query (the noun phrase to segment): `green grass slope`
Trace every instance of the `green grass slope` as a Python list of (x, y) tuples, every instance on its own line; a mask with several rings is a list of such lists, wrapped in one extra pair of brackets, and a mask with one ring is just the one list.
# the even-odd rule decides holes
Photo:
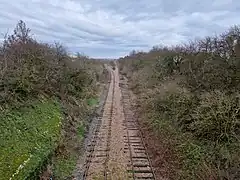
[(60, 109), (59, 104), (51, 101), (42, 101), (44, 102), (36, 101), (31, 107), (27, 107), (16, 110), (11, 110), (4, 112), (0, 114), (0, 180), (10, 179), (14, 180), (25, 179), (31, 174), (34, 174), (48, 157), (55, 147), (60, 135), (61, 121), (62, 117)]

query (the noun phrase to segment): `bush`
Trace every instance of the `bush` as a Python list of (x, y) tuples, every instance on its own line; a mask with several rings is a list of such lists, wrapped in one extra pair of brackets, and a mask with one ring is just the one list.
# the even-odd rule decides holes
[(230, 142), (238, 140), (240, 136), (240, 122), (239, 124), (240, 116), (240, 103), (239, 94), (235, 94), (227, 95), (219, 91), (214, 91), (210, 93), (205, 93), (201, 95), (200, 100), (200, 104), (197, 106), (192, 114), (192, 118), (193, 120), (190, 126), (193, 133), (196, 136), (200, 139), (204, 139), (209, 140), (215, 142)]
[(210, 93), (205, 93), (198, 97), (189, 93), (190, 94), (182, 93), (169, 93), (163, 97), (157, 97), (153, 103), (153, 108), (155, 112), (161, 115), (163, 119), (168, 119), (175, 127), (180, 128), (183, 132), (188, 131), (190, 132), (199, 139), (207, 140), (220, 143), (221, 142), (230, 142), (238, 140), (240, 136), (240, 125), (239, 121), (240, 117), (240, 102), (238, 94), (234, 94), (228, 95), (219, 91), (214, 91)]
[(67, 56), (66, 51), (63, 46), (56, 44), (53, 46), (39, 43), (32, 39), (29, 35), (30, 30), (26, 26), (24, 22), (20, 21), (17, 25), (14, 31), (14, 34), (8, 37), (4, 42), (3, 55), (0, 59), (1, 63), (0, 63), (2, 71), (1, 78), (1, 85), (2, 87), (0, 95), (0, 100), (4, 103), (9, 103), (20, 102), (30, 98), (35, 98), (39, 95), (56, 96), (63, 99), (66, 99), (68, 94), (73, 94), (78, 95), (85, 86), (90, 85), (92, 81), (90, 75), (86, 73), (86, 70), (70, 66), (72, 60)]
[[(164, 133), (164, 138), (168, 138), (175, 142), (175, 148), (182, 160), (183, 171), (181, 175), (184, 179), (196, 177), (200, 175), (204, 177), (215, 176), (216, 173), (219, 178), (237, 177), (239, 173), (239, 168), (240, 166), (238, 157), (240, 153), (239, 149), (240, 145), (239, 139), (240, 135), (239, 111), (240, 107), (239, 97), (238, 93), (229, 95), (219, 91), (214, 91), (210, 93), (204, 93), (199, 96), (194, 95), (190, 92), (168, 92), (164, 95), (154, 94), (153, 100), (150, 100), (146, 112), (147, 113), (152, 115), (147, 117), (151, 120), (152, 127), (158, 132)], [(207, 170), (210, 171), (208, 175), (202, 173)], [(215, 169), (217, 167), (220, 169)]]
[[(60, 152), (68, 157), (69, 154), (77, 157), (78, 150), (80, 147), (80, 141), (77, 136), (77, 128), (83, 124), (84, 119), (88, 110), (86, 100), (91, 97), (96, 95), (97, 88), (96, 84), (97, 80), (102, 78), (103, 70), (103, 66), (101, 61), (93, 60), (85, 56), (79, 56), (76, 58), (69, 57), (65, 47), (58, 43), (51, 45), (37, 42), (30, 35), (30, 29), (28, 29), (23, 21), (19, 21), (12, 35), (7, 35), (0, 49), (0, 109), (3, 110), (22, 109), (33, 102), (43, 98), (48, 99), (57, 99), (61, 104), (61, 112), (63, 111), (64, 117), (62, 122), (61, 133), (62, 136), (58, 142), (58, 146), (51, 149), (51, 155), (56, 149), (56, 156), (58, 152)], [(38, 136), (38, 132), (36, 130), (36, 134), (32, 134), (33, 138)], [(16, 128), (14, 124), (10, 129)], [(105, 76), (107, 76), (108, 72), (105, 72)], [(37, 120), (41, 122), (41, 118)], [(45, 153), (49, 153), (42, 149)]]
[(214, 56), (207, 54), (203, 53), (201, 53), (196, 56), (191, 56), (191, 60), (190, 60), (186, 62), (181, 66), (186, 66), (189, 68), (185, 68), (181, 67), (182, 70), (183, 68), (183, 72), (182, 72), (185, 77), (184, 85), (189, 88), (192, 92), (199, 91), (224, 90), (233, 91), (238, 88), (239, 84), (239, 71), (236, 65), (233, 65), (228, 61), (219, 56)]
[(172, 93), (169, 92), (163, 96), (157, 96), (156, 94), (156, 97), (153, 103), (154, 105), (154, 111), (160, 115), (161, 115), (163, 119), (170, 121), (176, 127), (180, 128), (184, 131), (189, 130), (189, 126), (192, 122), (193, 121), (192, 114), (195, 108), (198, 104), (198, 98), (191, 94), (187, 94), (182, 92)]
[[(156, 130), (156, 135), (159, 139), (164, 138), (167, 144), (175, 149), (178, 153), (182, 166), (178, 173), (183, 175), (184, 179), (239, 179), (240, 169), (239, 159), (240, 133), (239, 125), (240, 119), (239, 113), (240, 105), (239, 99), (240, 77), (240, 26), (234, 26), (226, 32), (214, 37), (208, 37), (178, 46), (166, 47), (162, 46), (156, 47), (145, 53), (133, 51), (129, 56), (119, 59), (120, 69), (121, 73), (127, 75), (132, 86), (140, 99), (141, 107), (141, 111), (149, 116), (143, 115), (149, 123), (151, 127)], [(174, 139), (175, 146), (171, 143)], [(166, 161), (161, 158), (160, 162)], [(169, 85), (173, 82), (173, 86)]]

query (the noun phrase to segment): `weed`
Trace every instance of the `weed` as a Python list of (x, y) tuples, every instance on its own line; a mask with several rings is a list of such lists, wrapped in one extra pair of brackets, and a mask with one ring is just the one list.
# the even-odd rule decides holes
[(90, 106), (94, 106), (98, 104), (98, 99), (94, 98), (89, 98), (87, 101), (88, 105)]
[(78, 136), (81, 140), (84, 136), (84, 132), (85, 132), (84, 126), (80, 126), (77, 128), (78, 134)]
[(76, 163), (77, 157), (73, 156), (70, 156), (65, 158), (61, 157), (57, 158), (54, 162), (55, 162), (54, 165), (53, 169), (54, 173), (54, 176), (56, 179), (63, 180), (67, 178), (71, 178), (73, 172), (76, 166)]

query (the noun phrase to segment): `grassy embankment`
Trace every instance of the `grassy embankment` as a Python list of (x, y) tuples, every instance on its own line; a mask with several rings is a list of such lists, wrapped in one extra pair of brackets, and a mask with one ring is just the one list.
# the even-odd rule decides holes
[(64, 47), (57, 43), (53, 45), (40, 43), (29, 36), (30, 31), (26, 26), (24, 22), (20, 21), (17, 25), (13, 34), (6, 37), (0, 48), (0, 106), (1, 112), (0, 117), (1, 121), (0, 126), (0, 154), (0, 179), (39, 179), (39, 174), (43, 171), (42, 177), (54, 177), (58, 179), (65, 179), (71, 177), (77, 161), (88, 115), (91, 111), (94, 104), (96, 104), (99, 92), (103, 86), (107, 73), (104, 69), (103, 62), (91, 59), (83, 56), (79, 56), (75, 59), (69, 57)]

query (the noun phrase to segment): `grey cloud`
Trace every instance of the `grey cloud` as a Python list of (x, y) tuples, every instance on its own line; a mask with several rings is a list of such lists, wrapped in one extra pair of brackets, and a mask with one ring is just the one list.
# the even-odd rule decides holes
[(163, 44), (172, 45), (187, 41), (187, 40), (222, 32), (231, 26), (240, 23), (239, 17), (240, 13), (240, 2), (237, 0), (214, 0), (211, 3), (206, 0), (188, 0), (184, 1), (168, 0), (121, 0), (123, 1), (115, 0), (51, 0), (47, 1), (37, 0), (15, 0), (11, 1), (7, 0), (0, 0), (0, 31), (5, 32), (14, 28), (18, 20), (23, 19), (31, 29), (35, 38), (44, 42), (50, 42), (59, 41), (68, 46), (68, 50), (73, 52), (80, 51), (94, 57), (115, 57), (124, 55), (133, 49), (143, 50), (147, 50), (154, 45), (159, 44)]

